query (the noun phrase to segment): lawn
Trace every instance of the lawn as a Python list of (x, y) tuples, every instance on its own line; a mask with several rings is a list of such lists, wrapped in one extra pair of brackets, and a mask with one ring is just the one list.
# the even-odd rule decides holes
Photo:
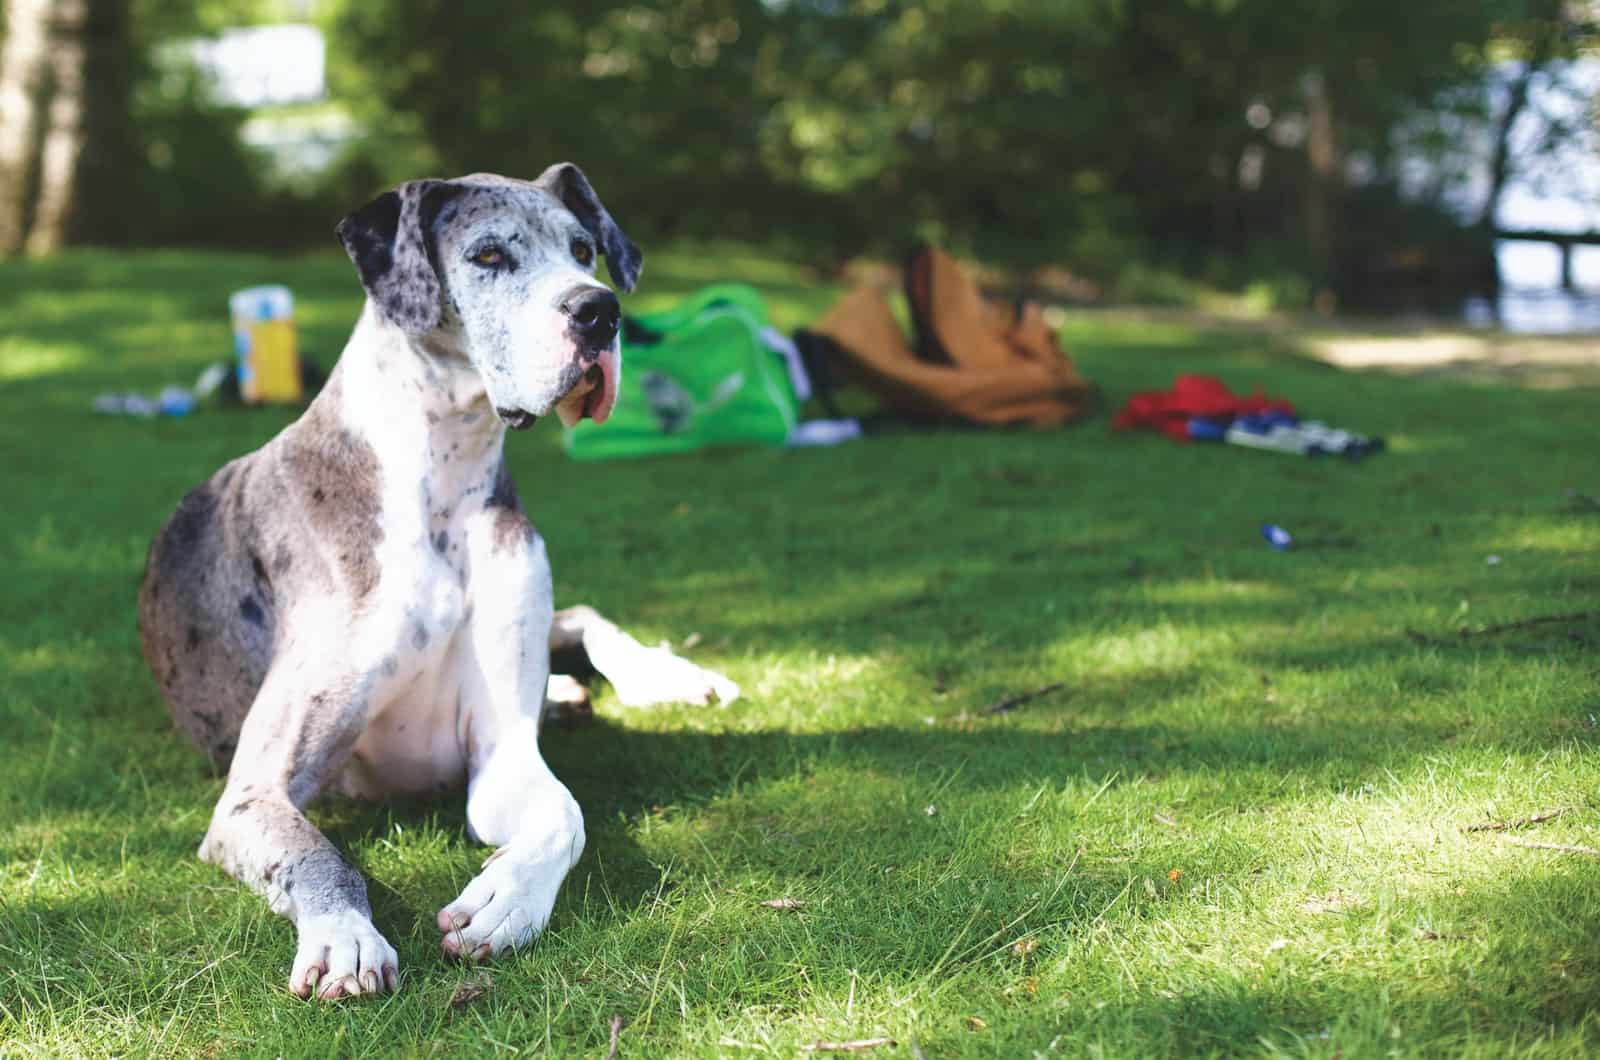
[[(1068, 316), (1063, 340), (1112, 403), (1193, 370), (1286, 395), (1320, 418), (1389, 436), (1390, 451), (1359, 466), (1111, 434), (1104, 417), (1058, 432), (892, 434), (821, 452), (734, 451), (600, 466), (567, 462), (553, 425), (509, 439), (515, 475), (554, 556), (558, 603), (591, 602), (648, 640), (698, 638), (691, 655), (740, 681), (746, 696), (727, 708), (627, 710), (602, 693), (592, 726), (548, 731), (544, 752), (585, 809), (589, 841), (546, 934), (526, 953), (479, 971), (442, 958), (432, 915), (475, 871), (485, 852), (466, 839), (460, 799), (376, 807), (326, 799), (312, 815), (369, 878), (376, 923), (401, 952), (400, 994), (356, 1003), (300, 1003), (285, 992), (293, 929), (194, 852), (222, 783), (175, 733), (138, 653), (133, 602), (147, 540), (187, 488), (288, 423), (291, 411), (218, 412), (159, 422), (92, 415), (97, 392), (185, 382), (230, 350), (224, 295), (250, 282), (285, 281), (297, 289), (304, 347), (331, 361), (357, 313), (360, 289), (337, 253), (286, 259), (180, 253), (84, 254), (0, 267), (0, 720), (0, 1055), (604, 1054), (620, 1015), (619, 1056), (798, 1055), (816, 1041), (892, 1038), (868, 1057), (1582, 1055), (1600, 1047), (1600, 857), (1549, 846), (1600, 848), (1600, 508), (1599, 389), (1537, 390), (1337, 371), (1298, 355), (1289, 336), (1163, 320)], [(655, 255), (633, 306), (656, 305), (713, 278), (745, 277), (765, 289), (785, 327), (814, 317), (831, 293), (802, 271), (721, 247)], [(1275, 553), (1257, 533), (1266, 520), (1326, 546)], [(1060, 689), (995, 714), (1001, 698), (1059, 683)], [(1578, 611), (1591, 618), (1485, 629)]]

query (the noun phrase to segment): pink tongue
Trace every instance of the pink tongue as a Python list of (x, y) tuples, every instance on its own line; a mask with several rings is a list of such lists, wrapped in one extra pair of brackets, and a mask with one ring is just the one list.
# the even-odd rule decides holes
[(586, 396), (583, 413), (591, 418), (597, 425), (602, 424), (609, 418), (616, 401), (620, 372), (620, 355), (615, 351), (608, 350), (600, 355), (598, 362), (601, 369), (603, 378), (600, 385)]

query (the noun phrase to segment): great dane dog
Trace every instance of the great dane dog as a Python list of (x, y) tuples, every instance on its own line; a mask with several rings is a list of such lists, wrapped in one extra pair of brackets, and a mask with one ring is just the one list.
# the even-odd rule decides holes
[(324, 389), (298, 421), (185, 496), (150, 548), (138, 605), (143, 652), (181, 727), (228, 775), (199, 854), (262, 893), (299, 933), (288, 986), (296, 995), (331, 999), (397, 988), (397, 953), (373, 925), (364, 880), (305, 816), (306, 805), (328, 786), (360, 799), (444, 790), (465, 781), (470, 835), (496, 847), (479, 873), (436, 917), (445, 952), (474, 960), (524, 945), (547, 925), (559, 886), (584, 849), (580, 807), (543, 761), (538, 742), (552, 655), (583, 655), (628, 704), (734, 699), (737, 686), (660, 648), (647, 648), (587, 607), (554, 613), (546, 548), (521, 508), (502, 453), (506, 427), (523, 430), (553, 409), (567, 423), (608, 418), (616, 398), (620, 369), (618, 300), (592, 273), (601, 254), (616, 284), (631, 291), (643, 261), (576, 166), (559, 163), (531, 182), (485, 174), (405, 183), (344, 218), (337, 230), (368, 295), (361, 317)]

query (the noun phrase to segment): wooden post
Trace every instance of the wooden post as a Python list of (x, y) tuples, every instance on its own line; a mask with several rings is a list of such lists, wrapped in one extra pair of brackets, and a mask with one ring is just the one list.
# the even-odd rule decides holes
[(1573, 265), (1574, 251), (1577, 244), (1573, 241), (1565, 241), (1558, 244), (1561, 252), (1561, 289), (1568, 294), (1576, 292), (1576, 286)]

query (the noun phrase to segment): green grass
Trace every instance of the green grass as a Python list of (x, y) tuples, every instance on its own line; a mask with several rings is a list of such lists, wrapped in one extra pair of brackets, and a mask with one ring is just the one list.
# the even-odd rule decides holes
[[(465, 836), (459, 799), (375, 808), (328, 799), (312, 814), (370, 879), (376, 923), (399, 948), (406, 978), (398, 996), (360, 1003), (302, 1004), (285, 992), (292, 928), (194, 852), (221, 784), (176, 734), (137, 653), (133, 599), (147, 540), (187, 487), (288, 423), (288, 411), (232, 412), (153, 422), (92, 416), (96, 392), (184, 382), (230, 349), (224, 295), (252, 281), (294, 285), (306, 348), (331, 360), (355, 316), (359, 292), (342, 258), (81, 254), (0, 269), (0, 974), (0, 1054), (605, 1054), (611, 1017), (622, 1015), (621, 1056), (794, 1055), (816, 1039), (895, 1038), (875, 1056), (1580, 1055), (1600, 1047), (1600, 859), (1513, 844), (1513, 838), (1599, 847), (1600, 622), (1573, 622), (1462, 639), (1456, 629), (1600, 607), (1600, 518), (1563, 493), (1600, 494), (1596, 390), (1541, 392), (1341, 373), (1305, 360), (1276, 338), (1175, 324), (1072, 320), (1064, 340), (1112, 402), (1191, 370), (1284, 394), (1331, 422), (1388, 434), (1392, 451), (1359, 467), (1109, 433), (1104, 418), (1058, 432), (899, 434), (827, 451), (734, 451), (601, 466), (567, 463), (548, 426), (509, 443), (522, 495), (552, 548), (560, 604), (588, 600), (649, 640), (701, 634), (694, 656), (739, 680), (747, 695), (729, 708), (627, 711), (603, 694), (594, 726), (547, 733), (545, 754), (585, 808), (590, 843), (536, 946), (481, 973), (442, 959), (432, 918), (483, 857)], [(753, 278), (789, 327), (824, 309), (832, 294), (799, 271), (720, 247), (655, 255), (638, 306), (732, 275)], [(1256, 533), (1263, 519), (1354, 545), (1275, 554)], [(1566, 815), (1512, 834), (1463, 828), (1556, 808)], [(998, 717), (984, 705), (1055, 681), (1065, 688)], [(452, 1006), (458, 987), (483, 976), (485, 993)]]

